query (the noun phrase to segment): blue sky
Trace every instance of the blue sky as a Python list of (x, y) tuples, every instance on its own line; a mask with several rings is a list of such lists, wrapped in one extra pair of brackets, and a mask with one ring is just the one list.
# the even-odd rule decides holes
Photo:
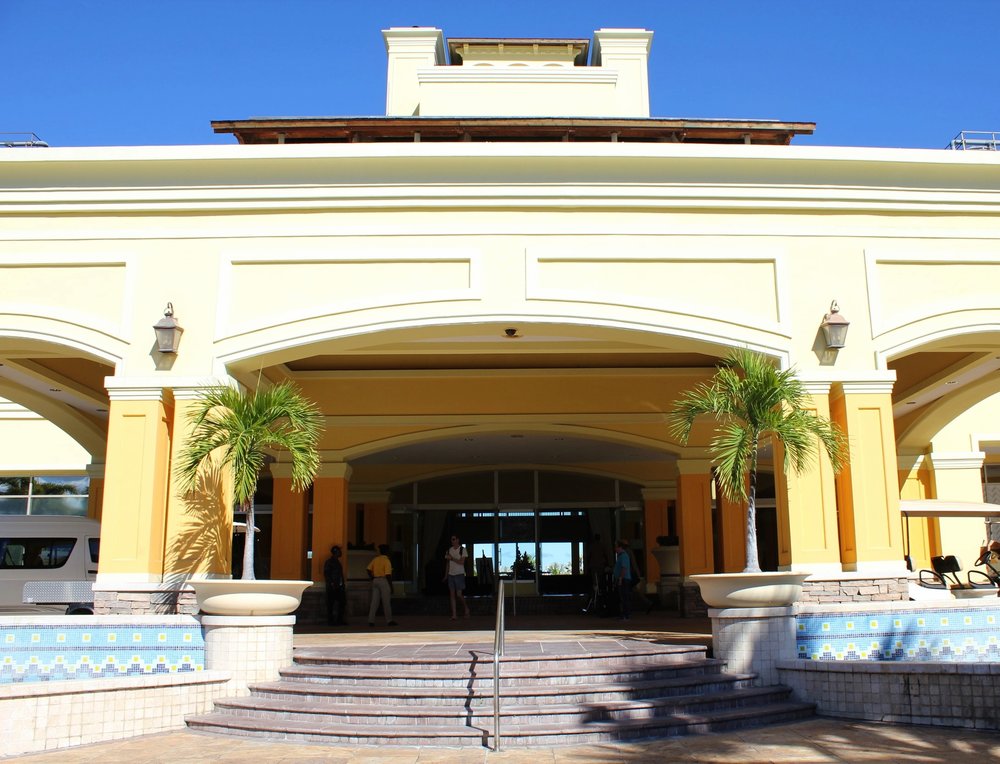
[(599, 27), (644, 27), (655, 31), (650, 66), (652, 115), (664, 117), (770, 118), (818, 123), (817, 134), (796, 143), (941, 148), (960, 130), (1000, 130), (1000, 105), (996, 77), (1000, 0), (827, 0), (823, 2), (715, 2), (547, 0), (488, 3), (301, 0), (0, 0), (0, 47), (6, 67), (0, 99), (0, 132), (32, 131), (54, 146), (232, 143), (232, 136), (212, 134), (210, 120), (273, 116), (383, 115), (386, 57), (380, 31), (389, 26), (436, 25), (448, 36), (589, 37)]

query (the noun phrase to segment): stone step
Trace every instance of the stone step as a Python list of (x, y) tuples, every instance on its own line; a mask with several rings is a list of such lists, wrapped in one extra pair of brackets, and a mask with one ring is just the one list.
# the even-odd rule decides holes
[[(615, 666), (673, 665), (705, 661), (707, 648), (700, 645), (653, 645), (627, 649), (611, 646), (568, 654), (555, 652), (540, 656), (537, 651), (519, 651), (519, 645), (509, 646), (501, 661), (504, 667), (510, 666), (513, 670), (567, 673), (596, 664)], [(295, 651), (293, 661), (296, 666), (340, 666), (381, 671), (416, 667), (420, 670), (493, 665), (493, 646), (458, 651), (447, 647), (438, 649), (414, 646), (413, 654), (399, 655), (399, 649), (406, 646), (394, 646), (393, 652), (383, 655), (370, 651), (334, 650), (319, 648), (300, 648)]]
[[(501, 683), (504, 704), (525, 704), (551, 698), (563, 703), (578, 703), (614, 700), (623, 697), (639, 698), (664, 697), (688, 694), (697, 689), (708, 692), (748, 686), (755, 676), (751, 674), (715, 674), (657, 677), (642, 680), (630, 679), (619, 682), (603, 680), (592, 683), (540, 683), (536, 681), (522, 685), (509, 685), (505, 679)], [(345, 684), (286, 681), (260, 683), (250, 686), (254, 696), (275, 699), (282, 697), (312, 701), (349, 699), (354, 704), (429, 704), (444, 705), (459, 702), (475, 705), (492, 704), (493, 688), (491, 679), (471, 686), (452, 687), (430, 686), (391, 686), (368, 684)]]
[[(491, 662), (480, 664), (433, 664), (425, 666), (417, 664), (398, 664), (388, 667), (313, 664), (292, 666), (281, 670), (280, 676), (291, 681), (344, 684), (370, 684), (380, 686), (406, 686), (469, 687), (492, 682), (493, 666)], [(657, 662), (628, 665), (608, 664), (603, 661), (594, 661), (571, 665), (556, 661), (550, 664), (526, 665), (522, 663), (501, 662), (501, 676), (506, 685), (513, 686), (535, 683), (541, 678), (552, 684), (562, 684), (639, 681), (649, 679), (715, 674), (720, 674), (725, 662), (715, 659), (689, 659), (679, 662)]]
[[(500, 711), (502, 723), (529, 728), (543, 718), (548, 725), (558, 720), (559, 725), (578, 725), (599, 721), (627, 721), (679, 715), (699, 714), (781, 702), (787, 699), (790, 689), (783, 687), (752, 687), (739, 689), (727, 688), (721, 691), (642, 699), (619, 699), (579, 703), (519, 704), (503, 704)], [(360, 704), (340, 702), (254, 697), (217, 701), (217, 710), (263, 720), (273, 719), (332, 724), (345, 723), (363, 726), (403, 725), (408, 726), (445, 725), (483, 727), (493, 718), (492, 705), (466, 706), (460, 702), (449, 705), (402, 705), (388, 702), (380, 704)]]
[[(715, 732), (794, 720), (813, 715), (814, 704), (784, 701), (733, 709), (707, 711), (649, 718), (565, 724), (548, 718), (533, 724), (501, 726), (503, 745), (512, 747), (537, 745), (574, 744)], [(452, 746), (488, 746), (492, 744), (492, 718), (481, 727), (469, 726), (385, 724), (363, 725), (282, 719), (258, 719), (247, 716), (214, 713), (188, 719), (188, 725), (194, 729), (236, 735), (313, 742), (359, 745)]]

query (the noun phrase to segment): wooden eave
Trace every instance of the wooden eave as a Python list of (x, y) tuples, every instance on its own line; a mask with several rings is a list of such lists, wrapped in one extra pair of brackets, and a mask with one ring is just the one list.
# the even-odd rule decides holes
[(795, 135), (808, 135), (814, 132), (816, 123), (761, 120), (712, 120), (661, 118), (640, 119), (548, 118), (355, 117), (341, 118), (317, 117), (313, 118), (268, 118), (212, 121), (211, 125), (215, 133), (232, 133), (241, 144), (303, 143), (512, 141), (647, 142), (788, 145)]

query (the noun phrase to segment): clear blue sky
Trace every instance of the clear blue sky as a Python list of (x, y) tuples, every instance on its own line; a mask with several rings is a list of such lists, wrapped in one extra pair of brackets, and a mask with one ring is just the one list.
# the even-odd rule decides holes
[(941, 148), (960, 130), (1000, 130), (997, 66), (1000, 61), (1000, 0), (816, 0), (812, 2), (676, 1), (672, 0), (449, 2), (326, 0), (0, 0), (0, 48), (5, 67), (0, 99), (0, 132), (32, 131), (54, 146), (232, 143), (233, 137), (213, 135), (209, 121), (264, 116), (347, 116), (384, 114), (386, 60), (380, 30), (389, 26), (436, 25), (448, 36), (590, 37), (600, 27), (644, 27), (655, 31), (650, 66), (652, 115), (664, 117), (769, 118), (818, 123), (815, 137), (795, 139), (799, 143)]

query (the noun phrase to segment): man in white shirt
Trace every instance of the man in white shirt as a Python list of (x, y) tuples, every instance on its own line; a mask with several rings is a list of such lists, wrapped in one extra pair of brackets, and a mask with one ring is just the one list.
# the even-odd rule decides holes
[(446, 567), (445, 579), (448, 585), (451, 607), (451, 620), (457, 620), (457, 609), (456, 600), (461, 602), (466, 619), (470, 616), (470, 611), (464, 596), (466, 572), (466, 561), (468, 557), (468, 552), (460, 543), (459, 537), (452, 535), (451, 544), (445, 555)]

